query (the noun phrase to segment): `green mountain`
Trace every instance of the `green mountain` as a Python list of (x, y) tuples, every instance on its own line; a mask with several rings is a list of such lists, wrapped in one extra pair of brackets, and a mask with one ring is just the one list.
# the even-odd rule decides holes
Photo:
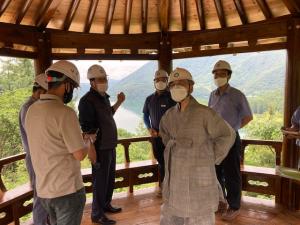
[[(286, 58), (286, 52), (282, 50), (278, 51), (251, 53), (246, 53), (234, 55), (227, 55), (186, 59), (173, 60), (173, 68), (180, 67), (188, 69), (192, 74), (195, 81), (194, 91), (193, 95), (202, 102), (207, 103), (210, 93), (215, 87), (213, 83), (211, 71), (216, 61), (221, 59), (230, 62), (233, 72), (230, 84), (244, 92), (250, 99), (255, 97), (268, 96), (272, 93), (281, 96), (276, 96), (281, 102), (284, 85)], [(123, 91), (126, 95), (126, 100), (123, 106), (128, 109), (141, 115), (145, 98), (154, 91), (153, 82), (153, 76), (157, 68), (157, 61), (151, 61), (130, 75), (116, 83), (112, 84), (108, 92), (112, 94), (112, 100), (115, 96), (113, 95), (121, 91)]]

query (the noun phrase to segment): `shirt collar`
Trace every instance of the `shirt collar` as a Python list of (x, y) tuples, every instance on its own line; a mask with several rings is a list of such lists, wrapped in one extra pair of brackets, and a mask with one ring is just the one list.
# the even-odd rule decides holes
[(40, 100), (56, 100), (62, 103), (63, 103), (62, 99), (58, 96), (57, 95), (49, 94), (41, 94), (40, 96)]
[[(223, 94), (228, 94), (230, 92), (231, 88), (230, 84), (229, 83)], [(217, 90), (216, 88), (215, 95), (216, 95), (220, 96), (219, 87)]]
[(109, 98), (110, 97), (106, 92), (104, 96), (99, 93), (94, 89), (91, 87), (90, 88), (90, 92), (102, 98)]

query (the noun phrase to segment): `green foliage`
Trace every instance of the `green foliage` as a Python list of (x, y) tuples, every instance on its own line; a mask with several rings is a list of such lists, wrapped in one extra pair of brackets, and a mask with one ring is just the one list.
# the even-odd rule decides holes
[(0, 92), (8, 91), (12, 91), (17, 89), (31, 86), (33, 82), (34, 75), (34, 71), (33, 64), (32, 60), (26, 59), (3, 58), (2, 58), (0, 58)]

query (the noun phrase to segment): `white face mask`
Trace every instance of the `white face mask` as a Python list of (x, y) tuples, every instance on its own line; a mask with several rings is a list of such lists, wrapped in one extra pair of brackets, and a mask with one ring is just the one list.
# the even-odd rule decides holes
[(188, 90), (184, 87), (180, 85), (176, 85), (170, 89), (172, 99), (177, 102), (180, 102), (186, 98), (188, 94)]
[(227, 85), (227, 81), (229, 79), (226, 77), (220, 77), (215, 79), (214, 78), (214, 82), (217, 87), (221, 87), (225, 85), (226, 83)]
[(99, 93), (105, 93), (107, 91), (108, 87), (108, 83), (103, 83), (99, 84), (96, 84), (96, 88)]
[(155, 84), (154, 84), (156, 89), (160, 91), (162, 91), (166, 89), (167, 85), (167, 83), (162, 81), (157, 81), (159, 82), (155, 82)]

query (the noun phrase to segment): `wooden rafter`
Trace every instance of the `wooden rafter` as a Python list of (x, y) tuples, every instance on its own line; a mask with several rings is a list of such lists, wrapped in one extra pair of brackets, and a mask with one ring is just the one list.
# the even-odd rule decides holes
[(182, 25), (182, 30), (185, 31), (187, 30), (187, 4), (186, 0), (179, 0), (180, 4), (181, 21)]
[(159, 11), (159, 15), (161, 30), (164, 33), (168, 32), (169, 26), (169, 20), (170, 4), (170, 0), (160, 0)]
[(198, 16), (201, 29), (204, 30), (206, 29), (205, 17), (204, 8), (203, 0), (194, 0), (196, 1), (197, 9)]
[(266, 1), (264, 0), (256, 0), (256, 1), (264, 15), (266, 19), (269, 19), (273, 17), (269, 7)]
[(73, 0), (68, 11), (64, 24), (64, 30), (69, 30), (71, 24), (77, 10), (79, 6), (81, 0)]
[(215, 5), (218, 17), (220, 22), (221, 28), (223, 28), (227, 27), (226, 22), (225, 16), (221, 0), (214, 0)]
[[(291, 14), (295, 14), (300, 12), (300, 2), (298, 0), (282, 0), (283, 2), (286, 6), (290, 12)], [(298, 3), (296, 2), (298, 1)]]
[(142, 0), (142, 32), (145, 33), (147, 32), (147, 28), (148, 14), (148, 0)]
[(248, 19), (246, 14), (242, 0), (234, 0), (234, 3), (237, 10), (242, 23), (242, 24), (246, 24), (248, 23)]
[(0, 1), (0, 18), (2, 15), (5, 11), (11, 2), (13, 0), (4, 0)]
[(23, 0), (22, 6), (19, 11), (16, 18), (16, 24), (20, 24), (26, 13), (31, 5), (33, 1), (34, 0)]
[(110, 0), (108, 9), (106, 19), (105, 30), (105, 34), (109, 34), (110, 33), (113, 17), (114, 12), (116, 4), (116, 0)]
[(124, 29), (124, 33), (127, 34), (129, 33), (130, 23), (131, 18), (132, 6), (132, 1), (134, 0), (126, 0), (125, 14)]
[(61, 2), (61, 0), (48, 0), (44, 7), (40, 12), (37, 18), (36, 22), (36, 26), (42, 29), (46, 28), (48, 24), (52, 18), (56, 11), (58, 7)]
[(90, 5), (88, 13), (86, 20), (85, 26), (84, 28), (84, 32), (89, 32), (94, 18), (95, 14), (98, 4), (99, 0), (92, 0), (90, 4)]

